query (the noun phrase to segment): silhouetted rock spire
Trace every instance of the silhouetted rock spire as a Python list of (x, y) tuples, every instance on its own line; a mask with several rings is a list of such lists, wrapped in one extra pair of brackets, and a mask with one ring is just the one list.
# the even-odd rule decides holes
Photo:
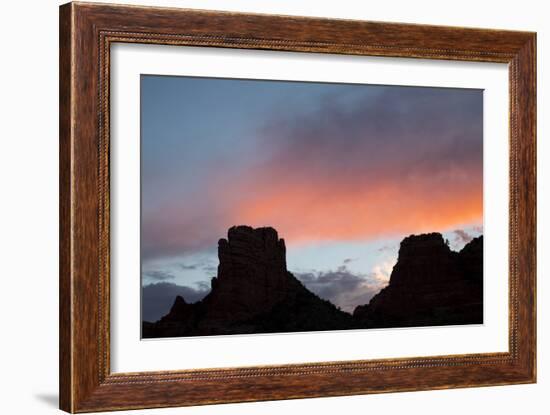
[(219, 263), (217, 275), (211, 282), (211, 292), (202, 300), (194, 304), (187, 304), (181, 297), (177, 297), (169, 313), (156, 323), (144, 324), (143, 337), (166, 337), (225, 334), (325, 330), (352, 328), (352, 316), (336, 308), (333, 304), (316, 296), (304, 287), (286, 268), (286, 250), (284, 240), (279, 238), (276, 230), (270, 227), (254, 228), (247, 226), (236, 226), (229, 229), (227, 239), (219, 239), (218, 250)]
[(483, 323), (483, 236), (473, 239), (459, 253), (451, 251), (440, 233), (410, 235), (401, 242), (397, 262), (392, 271), (389, 284), (370, 300), (369, 304), (356, 307), (353, 314), (360, 324), (366, 327), (394, 327)]

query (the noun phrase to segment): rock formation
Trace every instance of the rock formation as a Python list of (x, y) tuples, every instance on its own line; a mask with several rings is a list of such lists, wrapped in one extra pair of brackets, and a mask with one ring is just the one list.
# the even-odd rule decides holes
[(273, 228), (252, 228), (245, 225), (229, 228), (227, 239), (220, 239), (218, 246), (219, 265), (216, 277), (211, 280), (211, 292), (200, 301), (190, 304), (182, 296), (177, 296), (168, 314), (155, 323), (143, 322), (143, 338), (282, 332), (337, 330), (356, 328), (372, 328), (478, 324), (483, 322), (483, 240), (481, 236), (472, 240), (459, 252), (452, 252), (440, 233), (412, 235), (401, 241), (397, 262), (392, 271), (389, 284), (371, 299), (368, 304), (356, 307), (353, 316), (340, 310), (331, 303), (318, 297), (307, 289), (286, 269), (286, 251), (284, 242)]
[(256, 229), (246, 226), (237, 226), (229, 229), (227, 239), (220, 239), (218, 246), (219, 265), (217, 275), (211, 282), (211, 291), (203, 300), (190, 305), (181, 296), (177, 297), (169, 313), (156, 323), (143, 323), (142, 337), (167, 337), (232, 334), (329, 330), (352, 328), (354, 323), (350, 314), (341, 311), (328, 301), (319, 298), (304, 287), (286, 268), (286, 251), (283, 239), (279, 239), (276, 230), (272, 228), (260, 228)]
[(471, 240), (459, 253), (450, 250), (440, 233), (425, 234), (409, 236), (401, 242), (397, 262), (392, 271), (389, 284), (370, 300), (367, 305), (358, 306), (352, 314), (360, 326), (369, 328), (427, 326), (469, 324), (483, 323), (483, 236)]

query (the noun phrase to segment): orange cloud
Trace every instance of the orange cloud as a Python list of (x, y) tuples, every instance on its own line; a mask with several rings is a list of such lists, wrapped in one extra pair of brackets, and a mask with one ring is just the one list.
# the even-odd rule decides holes
[(468, 182), (448, 187), (443, 183), (428, 178), (392, 183), (367, 184), (363, 189), (360, 183), (344, 186), (334, 182), (323, 185), (287, 184), (283, 186), (273, 183), (273, 189), (249, 191), (252, 196), (240, 199), (233, 207), (227, 223), (237, 224), (241, 223), (253, 226), (274, 226), (290, 242), (301, 242), (327, 240), (362, 240), (385, 236), (443, 230), (465, 223), (481, 223), (483, 209), (481, 184), (474, 185)]
[(414, 233), (452, 230), (467, 224), (481, 224), (483, 213), (483, 93), (478, 90), (449, 90), (442, 88), (402, 88), (386, 87), (374, 97), (368, 94), (352, 105), (342, 106), (338, 96), (326, 96), (315, 111), (270, 113), (263, 128), (256, 129), (251, 149), (227, 148), (228, 157), (211, 157), (189, 163), (201, 163), (193, 190), (171, 188), (165, 204), (144, 216), (143, 225), (142, 252), (151, 256), (168, 255), (211, 248), (233, 225), (272, 226), (290, 243), (328, 241), (366, 240), (381, 237), (400, 237)]

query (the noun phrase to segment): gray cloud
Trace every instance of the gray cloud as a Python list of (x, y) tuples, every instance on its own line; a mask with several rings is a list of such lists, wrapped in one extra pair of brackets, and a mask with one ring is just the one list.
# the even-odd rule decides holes
[(179, 267), (183, 270), (199, 270), (199, 269), (208, 273), (216, 273), (217, 271), (217, 266), (213, 261), (209, 260), (204, 261), (193, 264), (182, 264), (184, 263), (179, 264)]
[(398, 248), (397, 246), (389, 245), (385, 245), (377, 249), (378, 252), (388, 252), (392, 251), (393, 252), (398, 250)]
[(330, 301), (345, 311), (352, 312), (357, 305), (368, 303), (372, 297), (382, 289), (387, 284), (371, 274), (365, 275), (356, 274), (351, 271), (343, 264), (334, 271), (318, 271), (294, 274), (307, 288), (322, 298)]
[(200, 281), (196, 283), (199, 292), (209, 292), (211, 286), (209, 282), (204, 281)]
[(186, 264), (181, 263), (179, 266), (182, 270), (193, 270), (197, 269), (197, 265), (195, 264), (188, 265)]
[(207, 265), (202, 267), (202, 270), (207, 272), (210, 273), (216, 273), (217, 271), (217, 266), (213, 265)]
[(462, 229), (458, 229), (453, 231), (454, 236), (456, 244), (466, 244), (472, 240), (473, 236), (469, 234), (469, 233)]
[(174, 279), (175, 277), (174, 275), (167, 271), (161, 270), (151, 270), (153, 271), (148, 271), (144, 272), (144, 276), (151, 280), (158, 281), (165, 281)]
[(206, 282), (197, 284), (197, 288), (179, 285), (167, 282), (160, 282), (142, 286), (142, 319), (145, 321), (155, 322), (168, 313), (175, 300), (176, 296), (180, 295), (189, 303), (193, 303), (199, 301), (210, 292), (210, 286)]
[(469, 180), (482, 170), (482, 90), (461, 90), (446, 88), (388, 87), (379, 86), (367, 93), (352, 106), (342, 106), (341, 94), (326, 94), (318, 111), (311, 114), (286, 117), (267, 123), (263, 135), (267, 147), (272, 146), (273, 164), (279, 164), (284, 159), (284, 169), (292, 171), (296, 175), (306, 175), (308, 179), (312, 174), (329, 177), (335, 174), (370, 180), (416, 178), (420, 175), (452, 174), (458, 171), (468, 173)]

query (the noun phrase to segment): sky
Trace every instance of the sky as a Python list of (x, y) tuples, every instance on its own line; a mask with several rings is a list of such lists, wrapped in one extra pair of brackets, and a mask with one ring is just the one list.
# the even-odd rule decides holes
[(166, 313), (178, 293), (191, 303), (207, 295), (218, 264), (217, 243), (233, 225), (273, 226), (287, 245), (287, 268), (311, 290), (348, 312), (367, 301), (388, 283), (401, 240), (411, 234), (441, 231), (456, 251), (482, 232), (483, 202), (483, 90), (467, 89), (413, 87), (141, 75), (141, 237), (143, 318), (152, 322)]

